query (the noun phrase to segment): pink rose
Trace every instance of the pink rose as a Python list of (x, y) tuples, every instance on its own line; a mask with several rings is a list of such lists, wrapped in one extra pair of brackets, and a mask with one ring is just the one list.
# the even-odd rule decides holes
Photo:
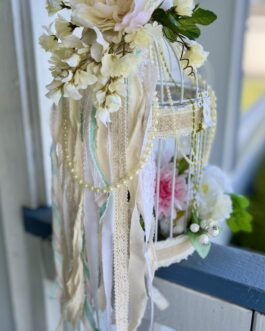
[[(171, 195), (173, 176), (173, 164), (172, 162), (163, 166), (162, 167), (160, 173), (160, 181), (159, 204), (159, 218), (164, 217), (170, 217), (171, 213)], [(176, 170), (175, 182), (174, 201), (174, 208), (176, 209), (183, 210), (186, 208), (187, 200), (187, 190), (188, 192), (185, 176), (178, 174)], [(175, 209), (173, 214), (176, 214)]]

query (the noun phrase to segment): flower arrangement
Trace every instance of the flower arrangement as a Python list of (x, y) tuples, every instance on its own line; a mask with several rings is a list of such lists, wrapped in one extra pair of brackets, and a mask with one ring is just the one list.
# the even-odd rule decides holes
[(194, 4), (192, 0), (157, 1), (145, 0), (116, 1), (58, 0), (48, 0), (47, 5), (48, 14), (53, 15), (59, 13), (53, 24), (46, 28), (46, 33), (40, 37), (40, 44), (46, 51), (51, 53), (50, 67), (53, 78), (52, 82), (47, 86), (48, 90), (47, 96), (58, 103), (62, 96), (76, 100), (80, 100), (85, 90), (91, 86), (95, 106), (97, 110), (96, 117), (106, 125), (111, 121), (110, 114), (120, 109), (125, 92), (123, 81), (131, 75), (135, 75), (148, 56), (149, 49), (154, 40), (158, 41), (163, 35), (171, 42), (177, 42), (179, 46), (179, 56), (185, 70), (189, 70), (191, 74), (204, 63), (208, 55), (200, 44), (194, 40), (201, 34), (197, 24), (207, 25), (213, 22), (216, 18), (215, 14)]
[[(204, 258), (210, 249), (210, 238), (219, 235), (222, 220), (226, 220), (232, 231), (251, 230), (251, 217), (246, 210), (248, 200), (234, 194), (221, 171), (215, 167), (206, 167), (213, 138), (216, 120), (215, 96), (211, 88), (198, 77), (197, 70), (204, 64), (208, 54), (196, 40), (200, 35), (200, 25), (210, 25), (217, 17), (212, 11), (202, 9), (191, 0), (47, 0), (48, 13), (55, 16), (54, 21), (40, 38), (40, 44), (51, 56), (49, 61), (52, 81), (48, 86), (47, 96), (57, 104), (52, 113), (51, 129), (53, 141), (51, 152), (52, 161), (53, 223), (55, 259), (61, 302), (61, 320), (57, 329), (62, 330), (63, 321), (69, 321), (75, 330), (81, 325), (87, 330), (111, 329), (114, 323), (117, 331), (137, 330), (143, 317), (148, 297), (152, 297), (152, 282), (157, 268), (186, 258), (196, 250)], [(175, 151), (183, 149), (182, 142), (186, 137), (189, 151), (164, 159), (160, 167), (155, 161), (154, 144), (171, 137), (175, 140)], [(181, 80), (174, 79), (170, 62), (177, 64)], [(173, 57), (167, 61), (163, 47), (167, 47)], [(187, 84), (183, 78), (183, 72), (187, 74)]]
[(171, 204), (171, 196), (173, 181), (173, 167), (176, 167), (174, 198), (173, 231), (174, 236), (185, 233), (189, 236), (194, 247), (201, 257), (205, 258), (209, 252), (211, 243), (210, 239), (219, 236), (224, 220), (233, 232), (244, 231), (251, 232), (251, 226), (252, 216), (248, 213), (247, 209), (249, 205), (248, 201), (245, 197), (232, 193), (232, 187), (227, 177), (221, 169), (215, 166), (206, 166), (202, 171), (202, 178), (198, 192), (196, 209), (193, 209), (188, 187), (189, 163), (183, 158), (179, 158), (175, 165), (172, 158), (162, 157), (163, 162), (160, 171), (160, 179), (159, 192), (156, 192), (159, 198), (159, 225), (160, 239), (169, 237), (170, 230)]

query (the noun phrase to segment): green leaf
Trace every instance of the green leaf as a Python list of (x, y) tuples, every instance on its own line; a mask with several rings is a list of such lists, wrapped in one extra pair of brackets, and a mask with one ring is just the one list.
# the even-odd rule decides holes
[(232, 232), (236, 233), (237, 232), (241, 231), (250, 232), (252, 231), (252, 215), (246, 210), (249, 206), (249, 202), (247, 198), (243, 196), (234, 194), (230, 194), (230, 195), (232, 202), (232, 206), (233, 210), (231, 214), (229, 220), (228, 218), (227, 223)]
[(200, 256), (202, 259), (206, 258), (209, 253), (211, 247), (211, 243), (210, 243), (206, 245), (200, 244), (198, 237), (202, 234), (200, 233), (193, 233), (189, 231), (188, 233), (187, 233), (190, 239), (192, 244), (197, 252)]
[(204, 25), (208, 25), (212, 23), (217, 19), (217, 15), (213, 12), (209, 10), (205, 10), (201, 8), (198, 8), (197, 10), (193, 12), (192, 19), (193, 19), (197, 21), (193, 23)]
[(171, 42), (175, 42), (177, 38), (177, 34), (175, 33), (170, 29), (166, 27), (163, 27), (163, 30), (164, 34), (169, 41)]
[(193, 212), (191, 212), (191, 218), (190, 216), (191, 220), (191, 224), (192, 223), (200, 224), (201, 223), (201, 219), (198, 217), (197, 213)]
[(179, 23), (179, 25), (177, 29), (179, 33), (185, 36), (191, 40), (193, 40), (197, 39), (200, 35), (201, 33), (199, 28), (194, 24), (188, 24), (180, 19), (178, 23)]
[(164, 26), (168, 28), (174, 32), (176, 32), (176, 29), (179, 24), (177, 20), (173, 14), (169, 12), (165, 12), (163, 9), (159, 8), (155, 10), (152, 16), (153, 19)]
[(177, 161), (177, 167), (179, 175), (181, 175), (189, 168), (189, 164), (186, 159), (183, 158)]
[(217, 18), (216, 14), (211, 11), (202, 9), (203, 8), (199, 8), (195, 11), (193, 11), (193, 13), (191, 17), (183, 17), (179, 19), (180, 23), (186, 25), (193, 25), (197, 24), (204, 25), (209, 25), (214, 22)]
[(163, 9), (159, 8), (154, 11), (154, 12), (152, 16), (153, 20), (154, 20), (161, 24), (165, 28), (166, 26), (166, 36), (170, 34), (169, 39), (169, 40), (173, 40), (173, 33), (178, 34), (180, 34), (189, 38), (193, 40), (199, 37), (200, 35), (200, 30), (197, 26), (192, 23), (185, 23), (187, 22), (182, 23), (177, 14), (172, 12), (165, 12)]

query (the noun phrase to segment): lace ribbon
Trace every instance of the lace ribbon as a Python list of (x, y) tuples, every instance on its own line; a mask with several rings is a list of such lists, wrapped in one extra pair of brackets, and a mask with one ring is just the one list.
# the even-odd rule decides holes
[[(124, 331), (128, 330), (128, 315), (129, 293), (128, 262), (129, 259), (128, 254), (129, 228), (128, 206), (127, 197), (127, 186), (123, 185), (119, 188), (115, 189), (114, 193), (114, 229), (113, 240), (114, 274), (114, 293), (115, 307), (116, 329), (118, 331)], [(113, 153), (112, 165), (113, 177), (117, 179), (126, 174), (126, 152), (127, 130), (127, 120), (126, 122), (127, 111), (123, 109), (118, 112), (113, 114), (112, 121), (112, 155)]]

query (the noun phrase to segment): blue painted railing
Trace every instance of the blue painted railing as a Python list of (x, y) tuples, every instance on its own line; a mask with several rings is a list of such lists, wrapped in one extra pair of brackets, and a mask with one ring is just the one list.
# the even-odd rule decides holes
[[(156, 276), (166, 280), (224, 300), (238, 305), (254, 311), (265, 313), (265, 256), (232, 247), (222, 246), (213, 244), (209, 256), (203, 261), (196, 253), (186, 261), (171, 266), (167, 268), (160, 268)], [(51, 220), (52, 214), (51, 208), (42, 207), (34, 210), (26, 208), (23, 209), (25, 231), (43, 239), (50, 239), (52, 232)]]

